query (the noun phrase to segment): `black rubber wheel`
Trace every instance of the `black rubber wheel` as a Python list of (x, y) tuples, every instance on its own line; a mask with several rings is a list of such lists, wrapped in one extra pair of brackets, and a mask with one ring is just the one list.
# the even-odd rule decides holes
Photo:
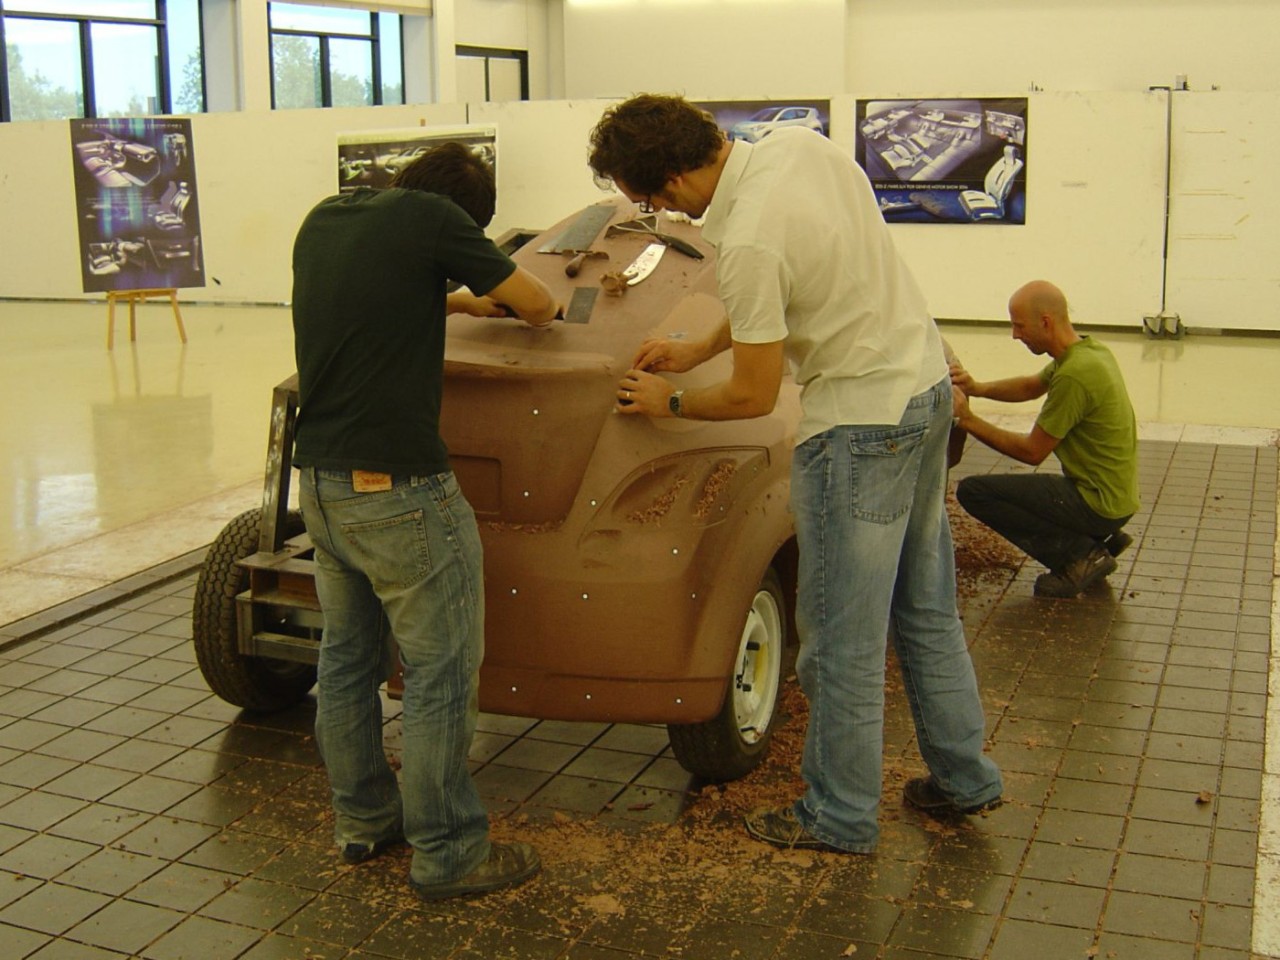
[(765, 757), (779, 716), (777, 705), (782, 684), (789, 620), (780, 580), (774, 569), (770, 567), (759, 586), (746, 616), (734, 668), (720, 713), (710, 720), (696, 724), (668, 725), (669, 738), (675, 758), (686, 770), (705, 781), (724, 782), (741, 778), (755, 768)]
[[(316, 667), (312, 665), (243, 655), (238, 651), (235, 596), (248, 588), (249, 573), (237, 565), (237, 561), (257, 551), (262, 512), (256, 508), (239, 515), (224, 527), (210, 548), (198, 577), (193, 605), (193, 643), (200, 670), (213, 692), (228, 703), (253, 711), (274, 712), (291, 706), (304, 698), (316, 681)], [(293, 511), (287, 515), (285, 537), (294, 536), (304, 530), (300, 513)]]

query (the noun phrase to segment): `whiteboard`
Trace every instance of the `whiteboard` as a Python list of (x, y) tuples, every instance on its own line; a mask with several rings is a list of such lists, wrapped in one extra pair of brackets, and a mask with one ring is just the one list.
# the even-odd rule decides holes
[[(1162, 95), (1146, 92), (1028, 93), (1026, 224), (893, 224), (894, 240), (924, 289), (934, 315), (941, 319), (1006, 320), (1008, 295), (1030, 279), (1050, 279), (1066, 292), (1075, 322), (1141, 329), (1143, 316), (1159, 313), (1162, 276), (1166, 120)], [(858, 97), (865, 100), (888, 95), (879, 89)], [(850, 97), (843, 110), (852, 119), (855, 99)], [(929, 98), (945, 98), (955, 93), (931, 90)]]
[(1199, 328), (1279, 331), (1280, 327), (1280, 186), (1275, 175), (1275, 158), (1280, 155), (1280, 122), (1274, 92), (1178, 92), (1172, 94), (1172, 183), (1170, 211), (1169, 276), (1166, 298), (1168, 312), (1176, 314), (1191, 332)]

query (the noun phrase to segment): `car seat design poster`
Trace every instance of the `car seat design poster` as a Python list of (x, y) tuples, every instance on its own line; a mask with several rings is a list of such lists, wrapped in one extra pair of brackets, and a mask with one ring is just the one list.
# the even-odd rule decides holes
[(858, 100), (855, 109), (855, 158), (870, 178), (885, 220), (891, 222), (1024, 224), (1026, 215), (1027, 98), (998, 99)]
[(386, 188), (397, 173), (435, 145), (450, 141), (461, 143), (486, 162), (496, 177), (496, 128), (491, 126), (461, 126), (444, 128), (412, 128), (405, 130), (363, 131), (338, 135), (338, 180), (340, 193), (352, 192), (359, 187)]
[(87, 293), (120, 290), (204, 287), (195, 169), (190, 119), (169, 118), (102, 118), (69, 120), (78, 221), (83, 292)]

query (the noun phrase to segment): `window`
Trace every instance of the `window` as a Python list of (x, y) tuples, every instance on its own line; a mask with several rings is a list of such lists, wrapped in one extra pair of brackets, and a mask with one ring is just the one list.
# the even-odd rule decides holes
[(459, 66), (459, 99), (463, 102), (529, 100), (528, 53), (523, 50), (476, 47), (458, 45), (456, 50)]
[(141, 116), (179, 112), (202, 112), (204, 104), (200, 0), (0, 0), (0, 120), (40, 120), (78, 118)]
[(352, 8), (273, 2), (269, 6), (272, 88), (273, 106), (278, 109), (379, 105), (404, 102), (400, 15)]

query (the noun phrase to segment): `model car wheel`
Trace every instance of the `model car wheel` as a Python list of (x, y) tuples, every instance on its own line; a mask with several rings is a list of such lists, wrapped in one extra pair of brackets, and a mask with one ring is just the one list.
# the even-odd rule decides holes
[(742, 777), (756, 767), (767, 753), (771, 737), (778, 718), (777, 703), (782, 679), (787, 637), (787, 613), (780, 581), (775, 571), (770, 567), (758, 588), (747, 614), (728, 691), (719, 715), (703, 723), (667, 726), (674, 756), (686, 770), (705, 781), (722, 782)]
[[(238, 649), (235, 597), (248, 588), (249, 574), (236, 562), (258, 550), (261, 510), (255, 509), (239, 515), (223, 528), (209, 550), (198, 577), (193, 606), (193, 641), (199, 668), (212, 691), (227, 702), (254, 711), (276, 711), (292, 705), (302, 699), (316, 682), (316, 667), (311, 665), (244, 655)], [(285, 523), (285, 537), (295, 536), (304, 529), (300, 513), (293, 511), (288, 514)]]

